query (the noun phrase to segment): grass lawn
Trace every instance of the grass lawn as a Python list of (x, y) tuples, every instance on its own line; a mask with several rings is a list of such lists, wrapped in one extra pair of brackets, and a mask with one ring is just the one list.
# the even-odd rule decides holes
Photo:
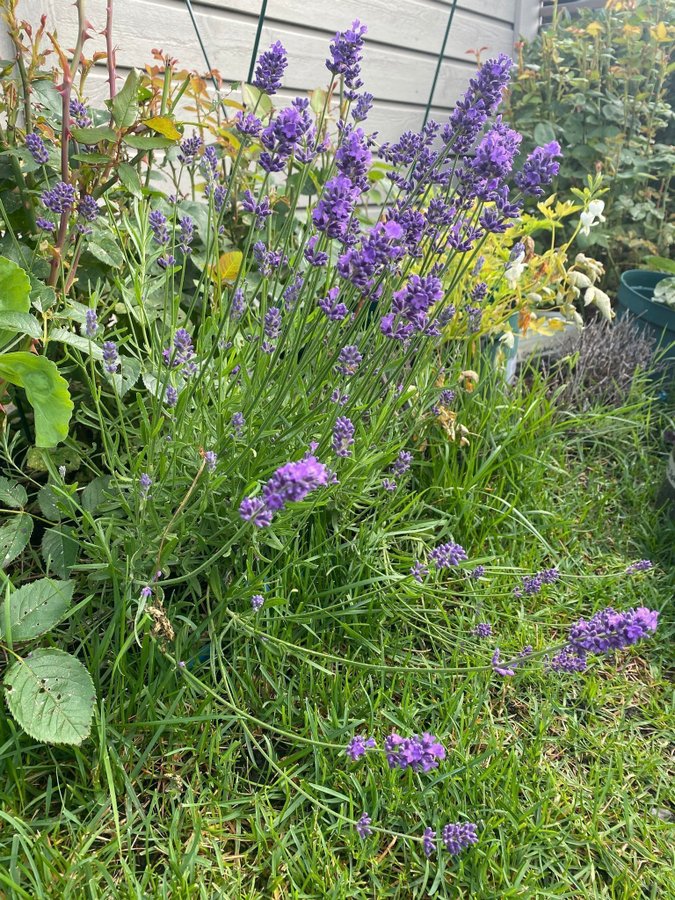
[[(402, 898), (420, 897), (663, 898), (675, 896), (673, 774), (672, 599), (675, 582), (675, 526), (652, 505), (666, 465), (660, 436), (667, 406), (638, 392), (623, 410), (561, 413), (538, 383), (509, 397), (495, 388), (462, 395), (460, 418), (470, 432), (470, 446), (461, 448), (439, 429), (418, 450), (407, 486), (388, 499), (386, 514), (351, 515), (352, 528), (338, 527), (340, 509), (303, 529), (269, 556), (271, 577), (262, 611), (227, 597), (227, 558), (166, 605), (177, 637), (169, 643), (147, 637), (138, 645), (118, 614), (88, 608), (61, 627), (60, 636), (94, 674), (98, 698), (95, 734), (78, 749), (59, 749), (34, 742), (7, 718), (0, 724), (0, 893), (7, 897)], [(619, 609), (642, 605), (662, 611), (657, 636), (615, 656), (594, 657), (586, 674), (552, 674), (541, 659), (546, 648), (561, 643), (569, 624), (610, 604)], [(426, 775), (389, 769), (383, 754), (372, 751), (354, 764), (343, 750), (356, 731), (382, 740), (393, 729), (402, 733), (433, 731), (447, 747), (447, 759)], [(485, 565), (483, 578), (427, 576), (421, 585), (408, 575), (412, 559), (451, 536), (466, 548), (472, 565)], [(478, 843), (458, 858), (442, 851), (427, 861), (420, 840), (424, 829), (462, 820), (478, 824)], [(534, 655), (511, 679), (495, 675), (489, 662), (496, 645), (507, 660), (530, 644)], [(513, 595), (522, 576), (556, 565), (562, 578), (535, 595)], [(641, 557), (653, 560), (654, 570), (626, 576), (625, 566)], [(366, 812), (374, 833), (362, 841), (353, 825)], [(476, 622), (491, 622), (494, 635), (482, 640), (471, 633)]]

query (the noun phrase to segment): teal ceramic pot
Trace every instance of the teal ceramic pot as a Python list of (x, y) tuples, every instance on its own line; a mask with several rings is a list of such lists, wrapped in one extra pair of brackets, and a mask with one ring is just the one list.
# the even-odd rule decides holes
[(619, 316), (629, 315), (633, 317), (642, 331), (654, 340), (658, 349), (663, 355), (663, 362), (670, 362), (670, 368), (675, 367), (675, 310), (659, 303), (654, 303), (652, 299), (655, 287), (662, 279), (668, 277), (665, 273), (661, 273), (643, 270), (628, 270), (622, 274), (617, 298), (617, 312)]

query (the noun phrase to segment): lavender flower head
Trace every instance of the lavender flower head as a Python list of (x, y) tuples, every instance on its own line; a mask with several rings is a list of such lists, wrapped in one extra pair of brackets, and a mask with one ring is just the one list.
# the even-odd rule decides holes
[(98, 331), (98, 318), (95, 310), (90, 308), (85, 312), (85, 336), (92, 339)]
[(149, 496), (149, 492), (152, 485), (152, 480), (147, 473), (141, 473), (139, 480), (139, 485), (141, 493), (141, 496), (146, 498)]
[(356, 761), (361, 757), (365, 755), (368, 749), (374, 749), (376, 746), (376, 742), (374, 737), (365, 738), (360, 735), (355, 735), (348, 744), (345, 751), (352, 761)]
[(62, 182), (57, 182), (52, 188), (44, 191), (41, 196), (42, 203), (48, 210), (56, 214), (62, 214), (71, 210), (75, 203), (75, 190), (72, 185)]
[(352, 453), (351, 447), (354, 443), (354, 436), (355, 428), (352, 422), (349, 418), (340, 416), (336, 420), (333, 432), (332, 447), (337, 456), (342, 457), (349, 457)]
[(569, 629), (569, 645), (576, 653), (604, 653), (625, 648), (654, 633), (658, 624), (658, 612), (645, 607), (631, 608), (624, 612), (617, 612), (611, 606), (597, 613), (588, 621), (581, 619)]
[(417, 582), (422, 583), (424, 578), (429, 572), (428, 568), (418, 560), (415, 560), (414, 564), (410, 569), (410, 573)]
[(436, 852), (436, 844), (435, 846), (436, 832), (430, 826), (424, 829), (423, 840), (423, 849), (426, 857), (429, 858)]
[(452, 855), (458, 855), (469, 846), (477, 843), (478, 839), (477, 834), (477, 825), (470, 823), (450, 823), (443, 828), (442, 835), (442, 840), (445, 847)]
[(546, 145), (538, 147), (529, 155), (521, 170), (516, 175), (514, 180), (517, 187), (521, 189), (524, 194), (535, 197), (543, 196), (544, 192), (543, 188), (549, 186), (559, 170), (559, 164), (555, 159), (563, 154), (558, 141), (553, 141)]
[(401, 476), (409, 470), (413, 458), (412, 453), (402, 450), (395, 461), (392, 465), (392, 472), (397, 475)]
[(156, 243), (160, 245), (164, 245), (168, 243), (169, 239), (169, 235), (166, 216), (159, 210), (152, 210), (148, 217), (148, 223), (153, 234), (153, 238)]
[(251, 606), (254, 612), (256, 612), (260, 610), (264, 604), (264, 597), (258, 594), (251, 597)]
[(49, 153), (41, 137), (36, 133), (27, 133), (25, 139), (26, 146), (34, 160), (38, 165), (43, 165), (49, 162)]
[(372, 834), (372, 829), (369, 827), (372, 822), (371, 818), (365, 813), (364, 813), (356, 824), (356, 829), (359, 837), (363, 840)]
[(430, 552), (429, 557), (438, 569), (450, 568), (459, 564), (459, 563), (468, 559), (466, 552), (462, 546), (453, 542), (448, 542), (435, 548)]
[(427, 772), (438, 767), (440, 761), (445, 759), (446, 753), (445, 749), (438, 739), (433, 735), (425, 732), (420, 736), (415, 734), (410, 738), (403, 738), (395, 731), (385, 739), (385, 750), (388, 764), (391, 769), (398, 768), (404, 770), (408, 768), (414, 771), (420, 771)]
[(92, 120), (88, 113), (85, 105), (80, 101), (71, 97), (69, 104), (69, 111), (71, 118), (79, 128), (85, 128), (92, 125)]
[(253, 85), (260, 90), (270, 95), (275, 94), (282, 85), (282, 78), (288, 63), (285, 49), (280, 41), (276, 41), (267, 50), (262, 52), (257, 61)]
[(367, 118), (369, 112), (373, 104), (373, 95), (367, 92), (365, 92), (356, 98), (351, 110), (351, 115), (356, 123), (363, 121)]
[(329, 472), (327, 467), (313, 456), (309, 455), (296, 462), (290, 462), (280, 467), (263, 487), (262, 497), (245, 497), (240, 506), (240, 516), (245, 521), (252, 521), (257, 527), (265, 527), (271, 523), (274, 513), (284, 509), (289, 502), (300, 502), (311, 492), (329, 483)]
[(204, 454), (204, 460), (208, 471), (211, 472), (215, 471), (217, 464), (217, 454), (213, 451), (206, 451)]
[(203, 139), (198, 135), (194, 134), (190, 137), (183, 140), (180, 145), (180, 151), (178, 155), (178, 160), (184, 165), (192, 165), (196, 160), (200, 150), (203, 145)]
[(628, 574), (633, 574), (638, 572), (647, 571), (653, 568), (653, 565), (651, 561), (647, 559), (642, 559), (631, 564), (626, 568), (625, 573)]
[(476, 636), (481, 638), (485, 638), (491, 636), (492, 632), (492, 627), (490, 623), (485, 622), (483, 623), (478, 623), (474, 628), (472, 633)]
[(356, 345), (347, 345), (341, 349), (338, 359), (337, 371), (341, 374), (348, 377), (354, 375), (362, 361), (363, 357)]
[(115, 373), (119, 367), (120, 361), (116, 344), (110, 340), (103, 343), (103, 357), (104, 367), (107, 372), (111, 374)]
[(367, 27), (356, 20), (352, 24), (351, 29), (336, 33), (335, 39), (330, 45), (331, 58), (326, 61), (326, 68), (336, 76), (343, 76), (347, 87), (352, 92), (362, 86), (360, 79), (360, 65), (365, 34), (367, 33)]

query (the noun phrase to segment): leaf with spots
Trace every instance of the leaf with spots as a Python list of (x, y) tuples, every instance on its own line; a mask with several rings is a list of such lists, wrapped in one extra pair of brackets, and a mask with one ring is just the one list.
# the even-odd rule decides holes
[(0, 618), (0, 637), (4, 640), (10, 635), (13, 642), (20, 642), (33, 639), (47, 632), (61, 621), (69, 607), (73, 594), (74, 582), (58, 581), (47, 578), (43, 578), (18, 588), (10, 594), (5, 602), (6, 606)]
[(21, 513), (14, 516), (0, 527), (0, 567), (4, 568), (16, 558), (28, 544), (33, 530), (33, 520), (31, 516), (25, 513)]
[(21, 727), (33, 738), (47, 743), (80, 745), (90, 732), (95, 696), (95, 689), (91, 678), (85, 667), (72, 655), (56, 649), (39, 649), (22, 659), (17, 660), (8, 670), (4, 678), (5, 698), (10, 711)]

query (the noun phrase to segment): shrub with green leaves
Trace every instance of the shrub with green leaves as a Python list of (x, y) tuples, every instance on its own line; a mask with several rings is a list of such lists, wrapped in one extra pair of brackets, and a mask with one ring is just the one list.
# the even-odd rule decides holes
[(602, 170), (607, 190), (604, 222), (580, 246), (597, 247), (607, 260), (614, 281), (623, 269), (639, 266), (647, 256), (668, 257), (674, 238), (671, 179), (675, 166), (673, 139), (675, 116), (672, 101), (673, 68), (672, 55), (675, 44), (675, 11), (670, 0), (641, 0), (632, 4), (610, 2), (604, 10), (581, 10), (573, 18), (559, 10), (551, 25), (544, 28), (533, 42), (520, 46), (517, 73), (508, 92), (507, 118), (525, 133), (527, 145), (558, 139), (564, 152), (561, 167), (554, 186), (562, 193), (583, 185), (587, 175)]

